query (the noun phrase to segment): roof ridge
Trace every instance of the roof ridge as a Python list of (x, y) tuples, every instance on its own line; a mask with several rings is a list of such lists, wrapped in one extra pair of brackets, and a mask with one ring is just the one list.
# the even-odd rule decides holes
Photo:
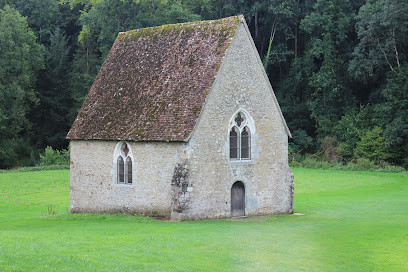
[(220, 21), (224, 21), (230, 19), (236, 18), (238, 20), (240, 19), (242, 15), (233, 15), (235, 16), (231, 16), (218, 19), (204, 20), (199, 21), (183, 22), (171, 24), (166, 24), (162, 25), (145, 27), (131, 30), (126, 31), (122, 31), (118, 32), (118, 34), (122, 33), (126, 33), (140, 30), (147, 29), (159, 28), (163, 28), (167, 26), (173, 26), (186, 25), (199, 24), (216, 22)]

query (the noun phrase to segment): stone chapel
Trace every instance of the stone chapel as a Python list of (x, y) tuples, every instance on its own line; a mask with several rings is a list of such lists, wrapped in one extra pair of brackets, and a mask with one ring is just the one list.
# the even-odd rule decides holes
[(70, 192), (71, 200), (71, 212), (112, 213), (125, 213), (168, 218), (172, 220), (190, 220), (212, 218), (221, 218), (282, 213), (293, 213), (294, 177), (288, 165), (288, 140), (291, 136), (243, 16), (236, 16), (217, 20), (159, 26), (119, 33), (69, 133), (71, 156)]

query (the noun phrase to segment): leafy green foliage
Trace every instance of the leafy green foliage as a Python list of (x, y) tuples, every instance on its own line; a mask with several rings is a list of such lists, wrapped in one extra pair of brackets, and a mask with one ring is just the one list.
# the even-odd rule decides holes
[(294, 162), (290, 162), (290, 167), (298, 167), (316, 169), (329, 169), (333, 170), (354, 171), (367, 171), (384, 172), (397, 173), (402, 172), (406, 172), (406, 169), (400, 166), (392, 165), (383, 161), (381, 161), (377, 164), (370, 160), (362, 157), (348, 163), (344, 164), (339, 162), (335, 163), (330, 163), (326, 161), (317, 158), (307, 157), (300, 160)]
[[(353, 104), (353, 98), (346, 83), (347, 73), (344, 67), (350, 54), (352, 42), (350, 41), (354, 11), (349, 1), (339, 1), (318, 0), (314, 6), (314, 11), (307, 15), (302, 21), (301, 27), (307, 33), (314, 36), (307, 44), (304, 61), (309, 62), (308, 66), (312, 69), (307, 71), (309, 79), (307, 83), (308, 90), (310, 97), (308, 105), (313, 117), (317, 118), (318, 122), (325, 122), (327, 119), (332, 124), (340, 118), (348, 107)], [(329, 129), (322, 124), (323, 134)]]
[(68, 123), (70, 126), (75, 119), (78, 112), (83, 103), (94, 80), (100, 66), (100, 59), (96, 48), (88, 44), (84, 45), (80, 45), (75, 54), (72, 63), (72, 69), (69, 75), (70, 82), (69, 87), (71, 98), (73, 104), (69, 111), (68, 118), (69, 122)]
[(22, 15), (27, 17), (28, 23), (30, 27), (35, 33), (37, 35), (38, 39), (41, 44), (48, 44), (52, 33), (55, 28), (60, 27), (62, 23), (62, 19), (59, 12), (59, 5), (58, 1), (54, 0), (17, 0), (13, 2), (13, 7), (21, 13)]
[(10, 5), (13, 1), (14, 3), (14, 0), (0, 0), (0, 9), (3, 9), (6, 5)]
[(375, 163), (371, 160), (363, 157), (359, 158), (358, 158), (356, 162), (356, 166), (361, 169), (366, 170), (374, 170), (376, 167)]
[(199, 20), (200, 16), (191, 12), (187, 6), (183, 6), (179, 1), (153, 1), (153, 4), (149, 1), (117, 0), (107, 0), (105, 1), (99, 1), (93, 4), (89, 11), (81, 13), (81, 21), (83, 28), (79, 37), (79, 41), (83, 44), (85, 39), (95, 39), (104, 58), (106, 57), (118, 33), (124, 31), (140, 28), (168, 23), (175, 23)]
[(0, 168), (7, 168), (17, 164), (30, 154), (29, 143), (27, 136), (31, 129), (31, 124), (28, 119), (29, 109), (39, 101), (34, 87), (37, 79), (37, 72), (41, 68), (43, 63), (42, 54), (42, 47), (36, 43), (36, 38), (34, 34), (28, 27), (27, 20), (11, 7), (5, 6), (0, 12), (0, 117)]
[(322, 140), (321, 147), (323, 154), (323, 159), (327, 162), (332, 163), (336, 163), (340, 161), (341, 161), (340, 150), (339, 144), (336, 137), (331, 136), (327, 136)]
[(53, 170), (57, 170), (70, 169), (70, 166), (68, 165), (50, 165), (46, 166), (35, 166), (21, 167), (4, 170), (0, 170), (0, 173), (19, 172), (30, 172), (34, 171)]
[(354, 58), (350, 66), (350, 70), (354, 76), (368, 78), (385, 69), (397, 72), (402, 63), (407, 60), (407, 50), (408, 42), (406, 38), (408, 34), (408, 4), (406, 1), (390, 0), (368, 0), (361, 8), (358, 14), (356, 27), (359, 41), (354, 51)]
[(71, 65), (69, 61), (69, 51), (68, 42), (66, 36), (57, 28), (51, 35), (50, 40), (50, 44), (45, 51), (45, 67), (40, 72), (37, 86), (39, 102), (34, 108), (30, 119), (37, 124), (35, 128), (35, 139), (41, 146), (48, 145), (61, 149), (66, 147), (67, 143), (65, 139), (66, 134), (70, 127), (68, 117), (73, 103), (69, 89), (68, 75), (71, 69)]
[(361, 140), (357, 144), (356, 152), (358, 156), (366, 158), (372, 161), (377, 163), (382, 160), (387, 160), (392, 156), (389, 152), (389, 145), (386, 141), (383, 135), (383, 129), (379, 127), (375, 127), (371, 130), (369, 130), (361, 136)]
[(48, 146), (47, 148), (46, 146), (44, 153), (40, 155), (40, 159), (39, 166), (64, 165), (69, 165), (70, 159), (70, 153), (69, 149), (65, 150), (54, 150), (52, 147)]
[(300, 129), (292, 132), (292, 135), (294, 139), (292, 143), (290, 143), (290, 145), (293, 149), (293, 152), (298, 152), (302, 150), (306, 149), (310, 146), (312, 142), (312, 138), (311, 137), (307, 135), (306, 131)]
[(394, 144), (401, 144), (407, 139), (408, 133), (408, 112), (408, 63), (402, 65), (397, 73), (389, 72), (387, 74), (387, 85), (381, 90), (385, 101), (380, 107), (381, 112), (389, 118), (386, 124), (386, 136), (389, 141)]
[(362, 133), (375, 125), (373, 118), (377, 114), (373, 107), (368, 106), (364, 107), (360, 107), (359, 109), (354, 109), (346, 113), (335, 125), (330, 132), (331, 135), (335, 135), (339, 142), (340, 154), (345, 161), (349, 161), (354, 158), (355, 149)]

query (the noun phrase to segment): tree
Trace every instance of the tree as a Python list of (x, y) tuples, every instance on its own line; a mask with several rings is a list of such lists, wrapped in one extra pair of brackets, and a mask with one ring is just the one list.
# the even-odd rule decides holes
[(47, 146), (51, 146), (58, 149), (66, 148), (67, 144), (65, 137), (71, 124), (68, 119), (68, 115), (72, 106), (71, 95), (69, 91), (69, 85), (68, 78), (71, 68), (69, 60), (69, 50), (67, 38), (58, 28), (50, 35), (50, 46), (45, 49), (45, 65), (44, 69), (40, 71), (39, 78), (37, 86), (38, 90), (39, 103), (33, 109), (31, 116), (32, 121), (36, 124), (35, 129), (35, 138), (38, 145), (42, 147)]
[[(288, 1), (284, 1), (276, 0), (274, 1), (266, 1), (267, 5), (263, 7), (263, 4), (254, 5), (253, 13), (254, 11), (256, 16), (261, 9), (266, 8), (268, 17), (267, 23), (270, 27), (270, 32), (268, 46), (264, 60), (264, 67), (267, 72), (268, 70), (268, 65), (270, 62), (279, 64), (286, 61), (286, 56), (294, 53), (288, 50), (287, 49), (287, 42), (289, 39), (293, 39), (293, 27), (292, 21), (294, 18), (294, 9), (296, 6), (294, 0)], [(281, 32), (278, 38), (277, 32)], [(255, 32), (258, 33), (257, 26)], [(274, 43), (278, 43), (275, 46)]]
[(28, 27), (27, 19), (23, 17), (14, 9), (7, 5), (0, 11), (0, 117), (0, 168), (15, 166), (23, 155), (25, 157), (29, 156), (29, 149), (30, 143), (27, 137), (31, 129), (31, 124), (28, 118), (29, 108), (38, 102), (37, 94), (34, 89), (38, 70), (43, 66), (42, 52), (43, 48), (36, 43), (36, 36)]
[(361, 8), (358, 14), (356, 26), (358, 37), (358, 43), (355, 48), (349, 67), (350, 74), (373, 87), (370, 98), (376, 113), (372, 118), (377, 125), (384, 128), (384, 136), (392, 151), (389, 161), (400, 164), (408, 165), (408, 125), (407, 121), (408, 111), (408, 38), (408, 5), (407, 1), (387, 0), (368, 0)]
[(13, 3), (13, 7), (20, 12), (20, 14), (27, 17), (28, 22), (31, 29), (33, 29), (39, 40), (41, 44), (49, 44), (51, 34), (54, 29), (62, 26), (62, 19), (61, 15), (59, 11), (59, 0), (17, 0)]
[(305, 54), (304, 61), (308, 62), (307, 67), (311, 69), (307, 72), (309, 77), (308, 86), (308, 105), (313, 117), (317, 120), (322, 132), (327, 131), (328, 127), (324, 127), (322, 123), (326, 123), (332, 124), (336, 121), (343, 115), (347, 108), (354, 105), (353, 97), (349, 87), (347, 85), (348, 74), (345, 65), (349, 60), (352, 50), (353, 25), (354, 11), (350, 2), (339, 0), (334, 1), (324, 0), (318, 0), (314, 7), (314, 11), (305, 17), (301, 24), (301, 28), (310, 36)]
[(3, 9), (6, 5), (10, 5), (13, 1), (14, 0), (0, 0), (0, 8)]
[(358, 14), (356, 27), (359, 41), (354, 51), (354, 59), (351, 61), (349, 69), (352, 75), (356, 77), (362, 77), (366, 79), (384, 71), (389, 70), (397, 73), (403, 63), (407, 61), (408, 45), (408, 4), (406, 1), (392, 0), (368, 0), (366, 4), (362, 6)]
[(391, 162), (404, 165), (404, 167), (408, 167), (408, 122), (407, 118), (408, 114), (408, 63), (401, 65), (397, 72), (389, 71), (386, 75), (386, 85), (382, 88), (381, 93), (383, 100), (382, 102), (377, 104), (376, 107), (379, 113), (376, 119), (377, 123), (382, 125), (385, 129), (384, 134), (386, 140), (390, 145), (391, 149), (393, 150), (392, 155)]
[(81, 18), (81, 22), (83, 26), (79, 39), (92, 36), (96, 38), (97, 43), (103, 59), (106, 57), (118, 33), (123, 31), (164, 24), (200, 20), (200, 16), (195, 14), (179, 1), (171, 1), (159, 0), (155, 1), (115, 0), (107, 0), (105, 1), (97, 1), (93, 3), (90, 9), (82, 14)]
[(78, 48), (75, 53), (72, 63), (72, 69), (69, 75), (69, 90), (73, 104), (70, 110), (68, 119), (70, 124), (73, 122), (81, 106), (84, 101), (100, 67), (100, 55), (97, 49), (96, 39), (92, 35), (88, 36), (82, 35)]
[(360, 157), (368, 158), (370, 160), (376, 163), (385, 160), (390, 159), (391, 155), (389, 151), (389, 146), (385, 139), (383, 135), (383, 129), (377, 126), (372, 129), (367, 131), (362, 135), (360, 140), (357, 144), (357, 149), (356, 147), (357, 155)]
[(175, 1), (169, 3), (168, 7), (163, 10), (163, 16), (159, 16), (162, 18), (159, 22), (159, 24), (179, 23), (182, 22), (198, 21), (201, 20), (201, 16), (197, 14), (196, 14), (189, 9), (187, 5), (184, 4), (180, 1)]

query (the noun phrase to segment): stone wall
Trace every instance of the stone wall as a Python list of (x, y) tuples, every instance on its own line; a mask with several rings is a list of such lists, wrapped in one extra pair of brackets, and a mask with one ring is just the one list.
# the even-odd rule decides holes
[(114, 155), (118, 141), (98, 141), (72, 140), (71, 145), (71, 212), (124, 213), (137, 214), (141, 215), (170, 217), (172, 199), (171, 184), (174, 169), (178, 161), (183, 158), (183, 149), (184, 143), (158, 143), (127, 142), (133, 155), (133, 185), (116, 184), (116, 159)]
[[(288, 165), (287, 149), (288, 145), (288, 133), (282, 120), (278, 106), (269, 83), (265, 78), (263, 68), (251, 38), (245, 22), (241, 22), (222, 64), (199, 120), (186, 148), (188, 159), (184, 166), (188, 171), (188, 188), (187, 194), (181, 194), (184, 205), (180, 208), (172, 209), (172, 220), (180, 220), (229, 217), (231, 213), (231, 186), (237, 181), (242, 181), (245, 186), (246, 200), (245, 215), (254, 215), (278, 213), (293, 213), (293, 175)], [(240, 110), (245, 110), (253, 119), (255, 128), (251, 133), (251, 160), (239, 161), (230, 161), (229, 156), (229, 124), (235, 113)]]

